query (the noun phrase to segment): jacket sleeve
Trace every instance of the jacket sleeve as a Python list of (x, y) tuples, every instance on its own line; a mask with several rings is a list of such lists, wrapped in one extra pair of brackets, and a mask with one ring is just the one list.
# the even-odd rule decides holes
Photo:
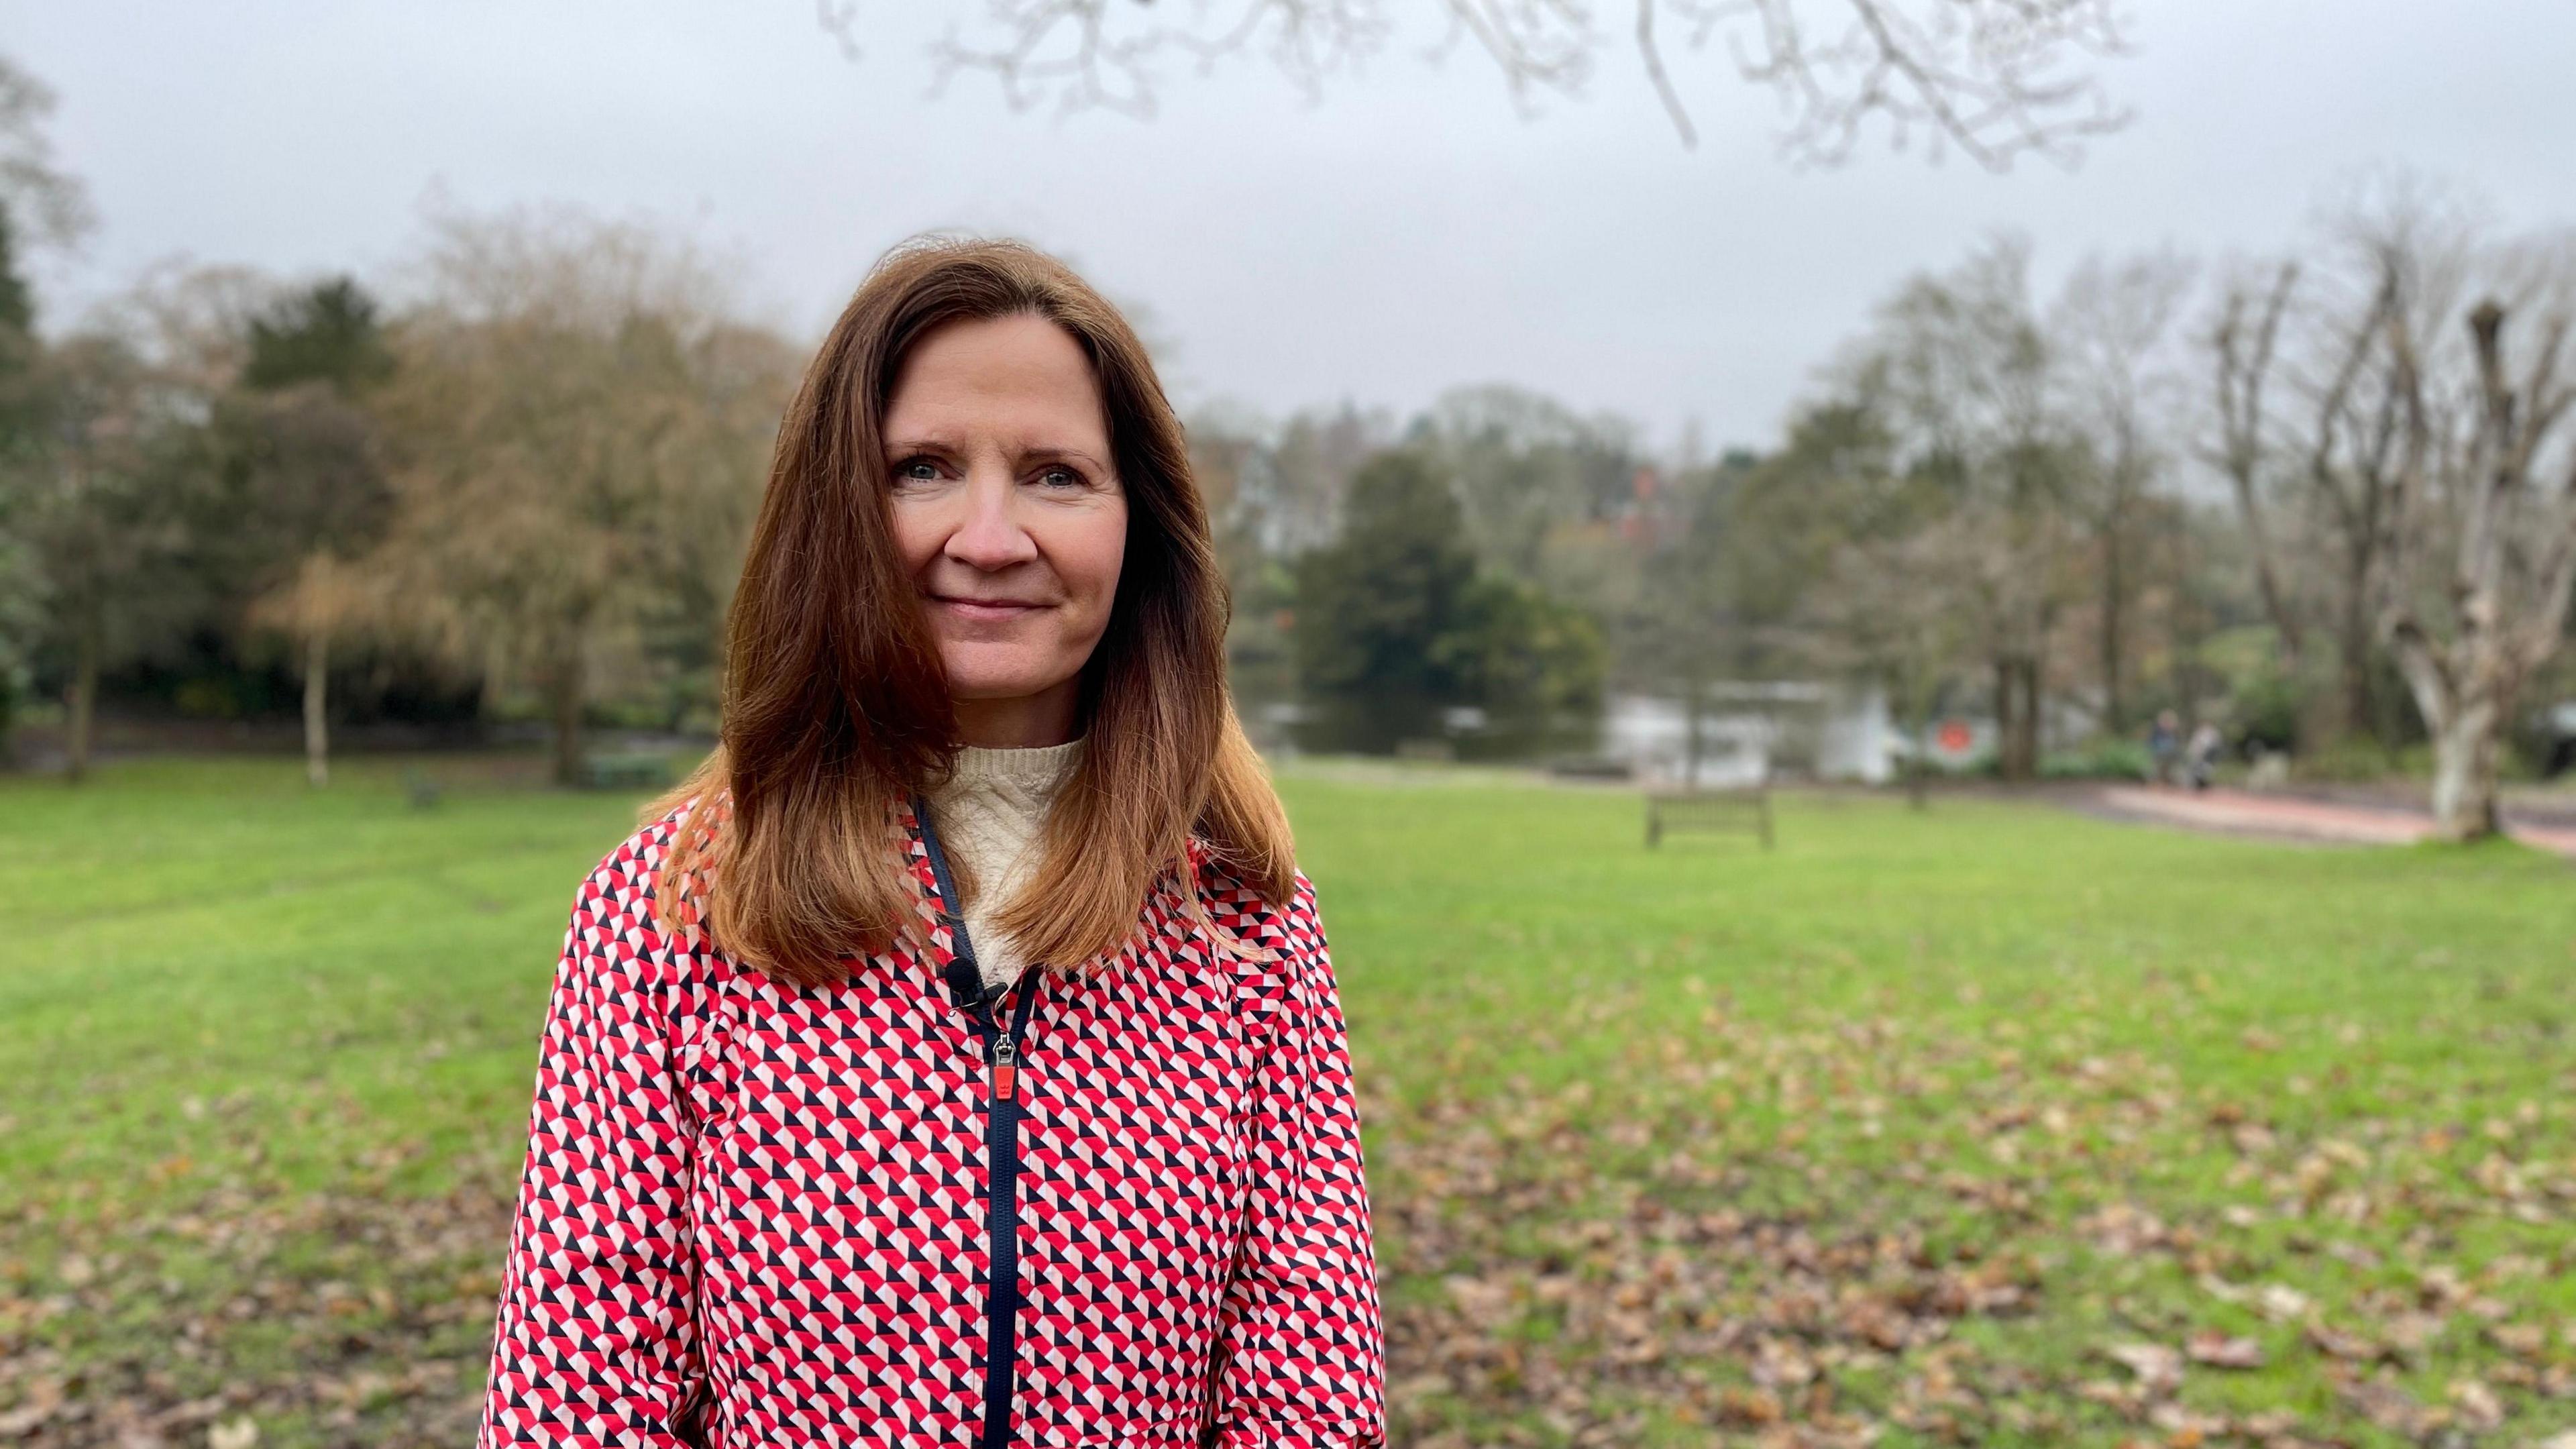
[(675, 1446), (666, 1424), (691, 1364), (693, 1245), (686, 1194), (689, 1147), (671, 1072), (674, 956), (648, 927), (651, 867), (659, 855), (640, 834), (605, 859), (576, 895), (544, 1025), (524, 1167), (504, 1270), (477, 1449), (602, 1449), (606, 1446)]
[(1228, 1449), (1266, 1449), (1270, 1446), (1374, 1446), (1384, 1443), (1383, 1338), (1360, 1136), (1345, 1023), (1311, 884), (1301, 873), (1279, 934), (1259, 941), (1278, 950), (1269, 1048), (1259, 1074), (1251, 1201), (1225, 1303), (1213, 1408), (1215, 1443)]

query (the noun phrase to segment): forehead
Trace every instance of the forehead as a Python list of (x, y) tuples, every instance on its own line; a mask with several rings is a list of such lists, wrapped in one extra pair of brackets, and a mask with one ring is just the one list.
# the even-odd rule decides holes
[(1075, 433), (1084, 441), (1104, 441), (1106, 425), (1102, 398), (1088, 355), (1074, 336), (1049, 319), (1027, 313), (998, 318), (957, 320), (926, 331), (904, 353), (888, 398), (884, 428), (890, 437), (967, 428), (977, 431)]

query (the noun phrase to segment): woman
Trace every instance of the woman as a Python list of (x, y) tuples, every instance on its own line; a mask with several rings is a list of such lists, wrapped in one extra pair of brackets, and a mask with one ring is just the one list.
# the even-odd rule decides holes
[(480, 1445), (1347, 1445), (1382, 1441), (1382, 1341), (1345, 1029), (1311, 885), (1295, 866), (1284, 815), (1230, 709), (1222, 669), (1228, 603), (1177, 423), (1137, 339), (1114, 309), (1060, 263), (1015, 244), (936, 242), (899, 249), (873, 271), (827, 338), (785, 420), (731, 616), (721, 746), (579, 890), (546, 1021), (526, 1164), (505, 1270)]

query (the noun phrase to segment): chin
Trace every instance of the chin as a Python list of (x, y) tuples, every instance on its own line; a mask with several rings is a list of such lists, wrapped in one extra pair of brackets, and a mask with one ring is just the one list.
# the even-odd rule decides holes
[(943, 660), (952, 696), (961, 700), (989, 700), (1022, 698), (1042, 693), (1058, 684), (1066, 675), (1022, 662), (969, 657), (948, 657)]
[(995, 700), (1024, 698), (1051, 691), (1081, 673), (1091, 649), (1076, 651), (1058, 647), (1054, 641), (961, 640), (952, 637), (941, 642), (940, 657), (952, 697), (961, 700)]

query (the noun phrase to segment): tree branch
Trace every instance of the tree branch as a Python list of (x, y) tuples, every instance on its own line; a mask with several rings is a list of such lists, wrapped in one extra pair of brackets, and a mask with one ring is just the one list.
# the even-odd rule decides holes
[(2124, 127), (2131, 113), (2114, 106), (2096, 77), (2054, 73), (2069, 56), (2110, 57), (2127, 51), (2115, 11), (2108, 0), (1842, 0), (1850, 19), (1840, 37), (1818, 44), (1809, 41), (1798, 0), (1727, 0), (1710, 7), (1697, 0), (1672, 1), (1720, 18), (1732, 12), (1756, 15), (1763, 48), (1757, 56), (1736, 51), (1740, 73), (1779, 92), (1796, 115), (1783, 144), (1795, 160), (1835, 165), (1849, 157), (1872, 116), (1885, 119), (1894, 148), (1902, 151), (1915, 130), (1928, 131), (1934, 160), (1952, 144), (1989, 170), (2007, 170), (2020, 155), (2033, 152), (2064, 165), (2079, 159), (2081, 139)]
[[(1724, 30), (1740, 77), (1772, 88), (1790, 112), (1782, 149), (1801, 163), (1834, 164), (1850, 157), (1873, 118), (1882, 119), (1897, 150), (1921, 132), (1935, 161), (1951, 146), (1988, 168), (2002, 171), (2027, 152), (2072, 165), (2084, 139), (2121, 128), (2131, 117), (2083, 65), (2127, 53), (2114, 0), (1637, 0), (1632, 34), (1646, 76), (1684, 148), (1699, 138), (1669, 70), (1658, 30), (1659, 9), (1685, 24), (1694, 50)], [(1053, 94), (1064, 110), (1099, 107), (1150, 117), (1163, 54), (1186, 54), (1205, 70), (1218, 60), (1256, 49), (1311, 96), (1329, 72), (1377, 54), (1395, 34), (1388, 0), (1208, 0), (1176, 16), (1146, 0), (986, 0), (980, 19), (952, 29), (930, 49), (943, 82), (960, 69), (991, 72), (1016, 110)], [(1542, 91), (1574, 96), (1586, 84), (1604, 37), (1593, 24), (1594, 0), (1439, 0), (1450, 30), (1433, 55), (1471, 37), (1501, 73), (1517, 105)], [(858, 0), (816, 0), (817, 23), (858, 60)], [(1842, 17), (1831, 40), (1813, 39), (1810, 11)]]
[(1696, 131), (1668, 77), (1655, 39), (1654, 20), (1658, 0), (1637, 0), (1636, 36), (1640, 54), (1653, 84), (1686, 149), (1695, 149), (1697, 141)]
[(2221, 437), (2215, 460), (2230, 479), (2246, 529), (2260, 594), (2289, 659), (2295, 663), (2304, 650), (2304, 631), (2287, 601), (2261, 500), (2263, 465), (2267, 449), (2264, 386), (2272, 367), (2280, 325), (2297, 280), (2300, 266), (2293, 261), (2283, 263), (2268, 293), (2248, 344), (2242, 333), (2248, 299), (2241, 286), (2229, 290), (2210, 340), (2215, 354)]
[(2456, 681), (2446, 659), (2415, 612), (2408, 585), (2412, 560), (2407, 544), (2416, 531), (2410, 526), (2429, 466), (2433, 440), (2430, 412), (2425, 400), (2421, 368), (2403, 310), (2395, 308), (2384, 321), (2392, 359), (2391, 385), (2400, 404), (2404, 441), (2385, 513), (2378, 522), (2381, 563), (2369, 584), (2378, 601), (2379, 625), (2412, 689), (2429, 726), (2439, 732), (2456, 697)]

